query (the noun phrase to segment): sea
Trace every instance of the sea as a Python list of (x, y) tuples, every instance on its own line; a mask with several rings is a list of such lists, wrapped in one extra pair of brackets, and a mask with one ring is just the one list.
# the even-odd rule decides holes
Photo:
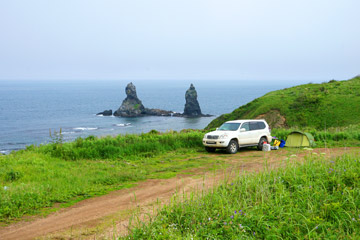
[(288, 82), (280, 82), (222, 81), (193, 81), (137, 80), (132, 82), (136, 87), (138, 97), (145, 107), (169, 110), (182, 113), (185, 105), (185, 93), (192, 82), (197, 90), (199, 104), (203, 113), (213, 115), (213, 117), (190, 118), (176, 117), (160, 117), (152, 116), (132, 118), (126, 118), (110, 116), (96, 116), (97, 113), (110, 109), (114, 111), (119, 108), (126, 96), (125, 87), (131, 81), (119, 80), (88, 80), (65, 81), (57, 80), (0, 80), (0, 153), (7, 154), (15, 150), (23, 149), (27, 146), (45, 144), (54, 140), (54, 132), (61, 132), (64, 141), (71, 141), (79, 137), (115, 135), (133, 133), (146, 133), (153, 129), (162, 132), (173, 130), (178, 131), (185, 129), (203, 129), (215, 118), (222, 114), (231, 112), (235, 109), (271, 91), (289, 87), (295, 84)]

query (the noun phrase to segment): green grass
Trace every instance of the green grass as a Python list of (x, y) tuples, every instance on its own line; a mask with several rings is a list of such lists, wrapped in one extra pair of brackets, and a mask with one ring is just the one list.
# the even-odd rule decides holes
[(299, 163), (288, 158), (286, 167), (271, 171), (267, 170), (259, 173), (243, 174), (230, 183), (225, 183), (205, 193), (192, 194), (188, 196), (176, 195), (170, 204), (161, 209), (155, 216), (147, 218), (145, 222), (139, 220), (136, 215), (131, 222), (131, 233), (125, 239), (358, 239), (360, 230), (360, 165), (359, 154), (356, 155), (346, 155), (336, 158), (310, 157), (303, 163)]
[(39, 147), (31, 146), (26, 149), (0, 157), (0, 222), (8, 223), (27, 215), (39, 214), (51, 212), (55, 203), (62, 203), (62, 206), (67, 206), (89, 197), (105, 194), (111, 191), (133, 186), (140, 181), (153, 178), (168, 178), (173, 177), (187, 169), (205, 167), (212, 168), (221, 161), (204, 157), (194, 157), (205, 152), (198, 140), (202, 137), (203, 133), (199, 132), (169, 133), (159, 134), (153, 131), (152, 133), (139, 135), (131, 135), (101, 138), (91, 137), (84, 139), (78, 139), (74, 142), (64, 143), (59, 142), (45, 145)]
[[(253, 119), (260, 115), (274, 111), (278, 111), (286, 119), (285, 123), (287, 127), (312, 127), (318, 129), (323, 129), (331, 127), (341, 127), (360, 123), (360, 76), (347, 81), (331, 81), (327, 83), (317, 84), (307, 84), (271, 92), (261, 97), (256, 99), (249, 103), (238, 108), (231, 113), (225, 114), (213, 120), (207, 127), (207, 129), (216, 128), (226, 121), (238, 119)], [(270, 116), (265, 118), (271, 126), (278, 121)]]

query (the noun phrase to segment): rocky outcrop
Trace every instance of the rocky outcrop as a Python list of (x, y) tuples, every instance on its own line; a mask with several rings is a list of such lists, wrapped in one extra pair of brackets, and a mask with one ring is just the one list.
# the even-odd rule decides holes
[(157, 116), (179, 116), (183, 114), (172, 112), (174, 111), (170, 111), (158, 109), (151, 109), (145, 108), (145, 111), (146, 115)]
[[(186, 101), (184, 112), (183, 114), (165, 110), (157, 109), (153, 109), (145, 108), (142, 103), (140, 99), (137, 97), (136, 88), (131, 82), (126, 87), (125, 91), (126, 93), (126, 97), (123, 101), (121, 106), (114, 112), (114, 116), (125, 117), (153, 116), (162, 116), (185, 117), (207, 117), (213, 115), (203, 115), (200, 108), (199, 104), (197, 100), (197, 93), (192, 83), (190, 87), (187, 91), (185, 95)], [(99, 115), (101, 114), (105, 116), (104, 112), (109, 113), (106, 111), (97, 114)]]
[(119, 108), (119, 109), (114, 112), (114, 116), (127, 117), (136, 117), (141, 116), (146, 113), (145, 112), (145, 108), (142, 103), (141, 100), (138, 99), (136, 91), (136, 87), (135, 87), (132, 83), (132, 82), (127, 85), (125, 90), (127, 97), (123, 100), (122, 104)]
[(111, 108), (110, 110), (106, 110), (102, 112), (96, 114), (96, 115), (111, 116), (112, 116), (112, 113), (113, 115)]
[(196, 117), (203, 116), (197, 99), (197, 93), (193, 84), (191, 84), (189, 89), (186, 92), (185, 97), (186, 101), (183, 115), (189, 117)]
[(281, 114), (279, 110), (275, 109), (269, 111), (268, 112), (257, 116), (255, 119), (265, 119), (271, 128), (284, 128), (288, 127), (286, 123), (286, 118)]

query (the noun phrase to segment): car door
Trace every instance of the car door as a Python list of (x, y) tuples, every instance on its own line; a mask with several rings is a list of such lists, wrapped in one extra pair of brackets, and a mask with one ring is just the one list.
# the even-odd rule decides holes
[[(247, 145), (252, 144), (252, 139), (249, 122), (243, 122), (239, 130), (238, 137), (239, 141), (239, 145)], [(245, 129), (245, 131), (243, 132), (241, 132), (241, 129)]]
[(261, 131), (259, 130), (258, 123), (259, 122), (255, 121), (249, 123), (251, 135), (251, 144), (255, 144), (259, 142)]

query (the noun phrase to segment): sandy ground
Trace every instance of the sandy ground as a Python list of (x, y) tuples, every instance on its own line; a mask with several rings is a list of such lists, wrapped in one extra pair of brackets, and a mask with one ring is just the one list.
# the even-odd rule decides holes
[(254, 150), (242, 150), (238, 153), (233, 155), (229, 155), (222, 153), (214, 153), (209, 155), (224, 160), (227, 164), (226, 169), (206, 172), (204, 169), (193, 169), (191, 174), (179, 174), (177, 177), (169, 179), (154, 179), (141, 182), (135, 188), (119, 190), (103, 196), (97, 197), (82, 201), (69, 208), (62, 209), (44, 218), (39, 217), (35, 217), (30, 220), (20, 222), (4, 227), (0, 227), (0, 239), (5, 240), (16, 239), (112, 239), (127, 233), (129, 220), (135, 211), (140, 216), (149, 216), (153, 215), (157, 208), (167, 203), (175, 193), (185, 194), (208, 189), (217, 184), (227, 181), (236, 176), (247, 172), (260, 171), (264, 169), (265, 164), (270, 168), (276, 168), (286, 164), (286, 159), (290, 158), (294, 160), (301, 161), (307, 156), (316, 153), (319, 155), (324, 152), (326, 157), (332, 158), (345, 153), (359, 152), (360, 148), (341, 148), (321, 149), (319, 148), (312, 151), (306, 150), (283, 150), (267, 152), (261, 152)]

